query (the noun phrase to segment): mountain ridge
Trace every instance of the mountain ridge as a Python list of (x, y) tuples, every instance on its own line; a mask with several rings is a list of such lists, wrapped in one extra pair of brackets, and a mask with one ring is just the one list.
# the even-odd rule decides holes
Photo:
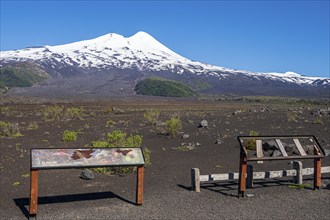
[[(149, 76), (159, 76), (170, 79), (176, 79), (180, 81), (190, 81), (202, 79), (212, 84), (215, 93), (218, 87), (222, 86), (229, 89), (228, 93), (233, 92), (228, 88), (232, 87), (228, 83), (234, 86), (245, 86), (253, 90), (253, 86), (259, 87), (261, 95), (264, 90), (266, 94), (276, 94), (276, 91), (282, 92), (280, 88), (287, 88), (291, 90), (290, 86), (299, 89), (294, 93), (298, 94), (305, 89), (299, 87), (307, 87), (306, 95), (313, 90), (312, 95), (320, 94), (324, 96), (324, 90), (330, 89), (330, 79), (321, 77), (306, 77), (293, 72), (279, 73), (260, 73), (243, 70), (237, 70), (221, 67), (187, 59), (171, 50), (162, 44), (146, 32), (141, 31), (129, 37), (125, 37), (119, 34), (111, 33), (97, 37), (93, 39), (80, 41), (62, 45), (26, 48), (21, 50), (1, 51), (0, 62), (2, 65), (19, 62), (33, 62), (39, 65), (54, 78), (62, 78), (94, 73), (95, 74), (102, 72), (110, 75), (115, 73), (124, 72), (129, 79), (131, 86), (139, 80)], [(227, 92), (222, 88), (218, 88), (219, 92)], [(267, 92), (272, 86), (273, 90), (271, 93)], [(238, 91), (237, 87), (230, 89)], [(241, 93), (245, 94), (243, 87)], [(130, 88), (130, 93), (135, 89)]]

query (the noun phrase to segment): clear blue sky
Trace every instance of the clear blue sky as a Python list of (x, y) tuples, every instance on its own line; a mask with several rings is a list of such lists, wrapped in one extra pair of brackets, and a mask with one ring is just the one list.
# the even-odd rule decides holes
[(1, 51), (40, 45), (56, 45), (94, 38), (107, 33), (117, 33), (128, 37), (139, 31), (146, 31), (163, 44), (179, 54), (190, 59), (231, 68), (262, 72), (281, 72), (292, 71), (304, 75), (329, 77), (329, 13), (330, 9), (329, 0), (321, 1), (189, 1), (26, 1), (9, 1), (1, 0)]

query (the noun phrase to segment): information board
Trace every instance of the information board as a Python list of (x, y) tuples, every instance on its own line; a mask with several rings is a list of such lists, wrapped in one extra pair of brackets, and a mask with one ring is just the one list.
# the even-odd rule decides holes
[(31, 169), (45, 169), (68, 168), (93, 167), (120, 166), (140, 166), (145, 164), (143, 154), (141, 148), (92, 148), (70, 149), (65, 149), (54, 148), (50, 149), (31, 149)]

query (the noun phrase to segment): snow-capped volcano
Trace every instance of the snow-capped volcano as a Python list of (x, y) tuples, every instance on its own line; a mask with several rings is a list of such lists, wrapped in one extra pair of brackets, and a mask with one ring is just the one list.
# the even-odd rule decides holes
[(252, 86), (256, 82), (272, 84), (273, 82), (297, 85), (320, 86), (330, 87), (330, 79), (317, 77), (305, 77), (293, 72), (281, 73), (259, 73), (241, 70), (235, 70), (223, 67), (216, 66), (190, 60), (174, 52), (159, 42), (147, 33), (143, 32), (138, 32), (130, 37), (126, 37), (113, 33), (107, 34), (96, 38), (63, 45), (53, 46), (31, 47), (19, 50), (5, 51), (1, 51), (0, 62), (3, 65), (20, 62), (33, 62), (37, 64), (47, 71), (50, 75), (62, 77), (76, 75), (93, 71), (110, 72), (116, 69), (117, 72), (121, 70), (128, 70), (141, 72), (145, 76), (147, 72), (165, 77), (170, 74), (172, 78), (177, 78), (181, 75), (185, 75), (185, 80), (190, 77), (213, 78), (209, 81), (214, 84), (214, 80), (225, 83), (232, 81), (236, 84), (240, 81)]

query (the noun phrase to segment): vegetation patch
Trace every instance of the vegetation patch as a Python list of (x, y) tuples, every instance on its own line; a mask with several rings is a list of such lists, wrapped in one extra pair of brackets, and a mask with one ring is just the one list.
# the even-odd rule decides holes
[(176, 97), (191, 97), (195, 95), (195, 92), (187, 86), (179, 82), (171, 80), (167, 80), (160, 78), (148, 78), (137, 83), (135, 90), (137, 94), (155, 96)]
[[(128, 137), (127, 133), (120, 130), (116, 130), (106, 135), (106, 140), (93, 141), (92, 144), (93, 147), (104, 148), (118, 147), (127, 148), (133, 148), (140, 147), (142, 143), (143, 137), (140, 135), (134, 135), (130, 134)], [(121, 174), (124, 174), (133, 172), (137, 169), (133, 167), (106, 167), (104, 168), (93, 168), (93, 171), (99, 173)], [(147, 148), (146, 147), (143, 151), (145, 159), (146, 165), (150, 165), (151, 163), (151, 151)]]
[(84, 110), (81, 106), (80, 108), (76, 107), (70, 107), (72, 108), (67, 108), (67, 110), (65, 112), (65, 117), (69, 119), (82, 119), (83, 114), (84, 112)]
[(63, 133), (63, 139), (61, 139), (65, 142), (71, 142), (76, 141), (78, 136), (78, 132), (74, 131), (65, 130)]
[(47, 121), (58, 120), (61, 118), (63, 111), (64, 107), (63, 106), (59, 106), (55, 105), (56, 106), (49, 106), (45, 107), (42, 111), (42, 116), (43, 120)]
[(144, 117), (148, 122), (148, 123), (153, 125), (154, 124), (155, 124), (158, 119), (160, 115), (160, 111), (158, 110), (157, 110), (151, 109), (153, 110), (149, 110), (144, 113)]
[(21, 63), (17, 63), (15, 64), (5, 65), (0, 68), (0, 89), (5, 91), (12, 87), (29, 87), (48, 78), (49, 78), (49, 74), (43, 70), (37, 65), (33, 63), (29, 62), (25, 62)]
[[(247, 140), (247, 141), (245, 145), (246, 149), (249, 150), (255, 151), (256, 149), (256, 140), (254, 139), (251, 139)], [(252, 130), (249, 132), (249, 136), (257, 136), (260, 134), (257, 132)]]
[(165, 122), (166, 126), (166, 130), (167, 134), (171, 136), (172, 137), (176, 136), (180, 131), (182, 128), (182, 124), (181, 120), (177, 117), (172, 117), (166, 121)]
[(19, 124), (17, 123), (13, 123), (2, 121), (0, 121), (0, 138), (6, 137), (10, 138), (14, 138), (24, 136), (20, 133), (19, 128)]

